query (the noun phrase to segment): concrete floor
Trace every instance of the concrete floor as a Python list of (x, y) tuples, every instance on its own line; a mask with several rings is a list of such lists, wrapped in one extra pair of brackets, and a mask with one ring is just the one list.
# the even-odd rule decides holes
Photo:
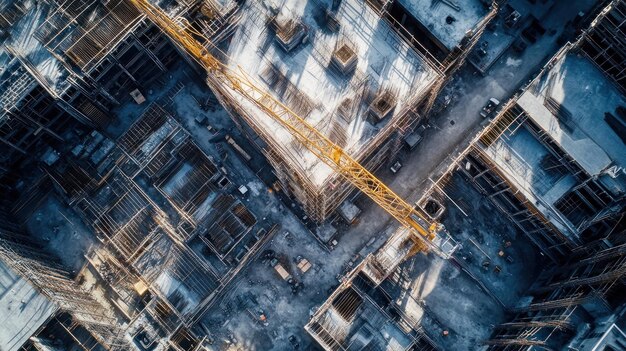
[(26, 228), (30, 234), (43, 244), (44, 249), (60, 259), (63, 264), (74, 273), (78, 272), (86, 262), (85, 254), (90, 247), (97, 243), (95, 236), (91, 230), (85, 225), (77, 214), (73, 210), (68, 208), (55, 194), (50, 194), (34, 213), (26, 222)]
[(53, 315), (57, 308), (53, 303), (40, 293), (28, 282), (24, 279), (18, 276), (4, 261), (0, 260), (0, 316), (2, 316), (2, 323), (0, 329), (0, 350), (18, 350), (22, 344), (24, 344), (33, 333)]
[[(402, 281), (398, 282), (403, 288), (399, 292), (389, 294), (395, 299), (397, 305), (405, 314), (412, 315), (417, 321), (416, 327), (422, 327), (424, 332), (444, 350), (477, 350), (481, 348), (480, 341), (486, 339), (495, 325), (504, 320), (505, 310), (490, 296), (480, 289), (470, 277), (464, 273), (451, 261), (432, 256), (418, 255), (412, 257), (400, 266), (398, 270), (398, 275), (402, 276)], [(443, 331), (448, 331), (449, 335), (443, 336)], [(394, 291), (391, 287), (385, 291)]]
[[(494, 215), (498, 210), (486, 197), (482, 195), (467, 181), (457, 172), (450, 183), (446, 188), (446, 195), (453, 199), (456, 204), (462, 204), (463, 209), (459, 209), (450, 201), (446, 201), (445, 205), (447, 209), (441, 221), (449, 231), (456, 233), (455, 238), (462, 246), (456, 252), (453, 260), (459, 266), (463, 267), (468, 273), (483, 284), (484, 289), (500, 304), (508, 308), (516, 304), (518, 300), (532, 283), (547, 259), (541, 255), (539, 251), (507, 217)], [(500, 273), (495, 271), (496, 266), (500, 268)], [(498, 255), (501, 250), (504, 256)], [(509, 256), (512, 262), (508, 261)], [(488, 265), (483, 266), (488, 261)]]

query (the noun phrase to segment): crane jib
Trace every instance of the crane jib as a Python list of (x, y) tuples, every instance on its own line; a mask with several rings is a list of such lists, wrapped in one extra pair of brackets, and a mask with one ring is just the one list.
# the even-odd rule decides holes
[[(241, 69), (237, 72), (228, 67), (211, 54), (196, 38), (200, 38), (208, 44), (212, 45), (211, 41), (202, 34), (194, 30), (187, 20), (180, 19), (184, 26), (172, 19), (158, 7), (147, 0), (130, 0), (133, 4), (168, 35), (181, 49), (185, 50), (218, 81), (224, 84), (244, 98), (257, 105), (267, 116), (279, 123), (309, 150), (333, 169), (336, 173), (340, 174), (384, 209), (404, 226), (408, 228), (422, 239), (426, 239), (432, 245), (439, 233), (441, 226), (428, 220), (342, 149), (282, 103), (255, 83), (252, 78)], [(446, 242), (451, 240), (446, 238)]]

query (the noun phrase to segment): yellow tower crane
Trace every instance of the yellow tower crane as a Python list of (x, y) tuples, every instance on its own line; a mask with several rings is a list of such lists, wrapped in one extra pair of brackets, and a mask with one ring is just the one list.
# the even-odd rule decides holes
[(297, 140), (321, 160), (363, 192), (395, 218), (404, 226), (413, 232), (414, 251), (426, 251), (433, 249), (441, 253), (438, 247), (432, 243), (441, 227), (438, 223), (431, 221), (395, 193), (347, 153), (286, 106), (260, 87), (243, 71), (236, 72), (215, 58), (194, 36), (210, 42), (205, 36), (191, 28), (188, 22), (177, 23), (158, 7), (147, 0), (129, 0), (180, 47), (191, 55), (214, 78), (258, 107), (270, 118), (279, 123)]

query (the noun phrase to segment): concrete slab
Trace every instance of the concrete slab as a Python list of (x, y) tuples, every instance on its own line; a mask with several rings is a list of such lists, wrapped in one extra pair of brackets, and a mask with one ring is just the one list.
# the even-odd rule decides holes
[(398, 2), (435, 36), (444, 46), (451, 50), (459, 44), (467, 32), (471, 30), (484, 18), (488, 11), (487, 7), (479, 0), (464, 0), (460, 1), (442, 0), (437, 1), (429, 0), (398, 0)]
[[(616, 108), (626, 106), (626, 101), (609, 79), (590, 61), (574, 54), (567, 54), (554, 63), (553, 68), (546, 72), (531, 88), (520, 97), (518, 104), (528, 112), (531, 119), (549, 134), (554, 141), (558, 144), (591, 176), (597, 176), (611, 165), (626, 168), (626, 145), (616, 132), (607, 122), (607, 114), (617, 115)], [(551, 101), (559, 104), (562, 116), (557, 116), (545, 105)]]
[(53, 315), (57, 308), (52, 302), (35, 290), (35, 288), (28, 282), (20, 277), (13, 271), (2, 261), (0, 261), (0, 316), (2, 316), (2, 324), (0, 328), (0, 350), (7, 351), (16, 351)]

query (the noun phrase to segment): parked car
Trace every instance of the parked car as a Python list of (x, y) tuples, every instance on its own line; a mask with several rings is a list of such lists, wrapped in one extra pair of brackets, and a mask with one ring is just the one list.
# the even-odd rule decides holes
[(485, 118), (490, 117), (499, 105), (500, 104), (499, 100), (498, 100), (494, 98), (490, 98), (486, 105), (483, 107), (480, 113), (481, 117)]
[(390, 168), (391, 172), (394, 174), (395, 174), (401, 169), (402, 165), (399, 161), (396, 161)]

